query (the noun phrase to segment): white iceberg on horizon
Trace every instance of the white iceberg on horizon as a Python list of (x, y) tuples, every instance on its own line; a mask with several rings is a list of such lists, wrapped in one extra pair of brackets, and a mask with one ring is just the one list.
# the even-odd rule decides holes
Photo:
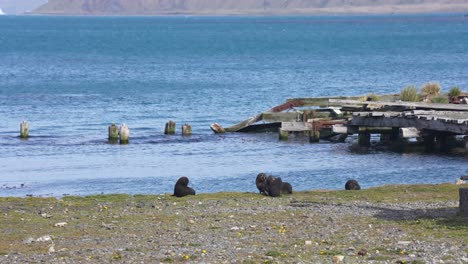
[(0, 15), (5, 15), (5, 14), (1, 8), (0, 9)]

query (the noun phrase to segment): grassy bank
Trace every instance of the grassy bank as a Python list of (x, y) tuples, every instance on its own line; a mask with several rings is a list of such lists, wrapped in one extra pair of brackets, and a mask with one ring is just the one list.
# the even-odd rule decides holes
[(346, 263), (361, 262), (387, 262), (428, 263), (435, 259), (451, 263), (458, 263), (468, 256), (468, 220), (458, 216), (458, 186), (450, 184), (436, 185), (415, 185), (387, 186), (357, 191), (315, 191), (299, 192), (277, 198), (266, 197), (251, 193), (227, 193), (205, 194), (181, 198), (176, 198), (169, 195), (102, 195), (82, 197), (46, 198), (0, 198), (0, 223), (2, 235), (0, 242), (0, 262), (5, 263), (13, 261), (28, 262), (49, 261), (62, 262), (125, 262), (178, 263), (182, 261), (190, 262), (219, 263), (225, 262), (252, 263), (332, 262), (334, 256), (341, 255)]

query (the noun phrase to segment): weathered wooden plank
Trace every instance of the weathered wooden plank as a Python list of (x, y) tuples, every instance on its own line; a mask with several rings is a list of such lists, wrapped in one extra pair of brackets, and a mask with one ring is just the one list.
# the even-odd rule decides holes
[(305, 98), (293, 98), (287, 99), (286, 103), (287, 102), (299, 101), (304, 106), (311, 106), (328, 107), (329, 105), (329, 101), (330, 99), (343, 100), (357, 100), (362, 97), (358, 96), (351, 96), (353, 97), (347, 96), (338, 96), (336, 97), (325, 97)]
[(425, 109), (438, 109), (445, 110), (464, 111), (468, 111), (468, 105), (452, 104), (436, 104), (432, 103), (412, 102), (386, 102), (374, 101), (370, 102), (355, 100), (330, 99), (329, 99), (329, 106), (337, 106), (349, 104), (366, 105), (390, 106), (395, 106), (408, 107), (418, 109), (416, 108)]
[[(263, 115), (262, 120), (268, 122), (287, 122), (302, 121), (303, 119), (303, 113), (298, 111), (294, 112), (264, 112)], [(315, 112), (314, 111), (313, 116), (319, 118), (326, 118), (330, 117), (330, 112)]]
[(297, 112), (276, 112), (278, 113), (272, 112), (264, 112), (263, 115), (262, 120), (268, 122), (291, 122), (298, 121), (302, 120), (302, 114), (303, 113), (295, 111)]
[(279, 122), (274, 122), (272, 123), (265, 123), (253, 124), (239, 130), (236, 132), (276, 132), (281, 127), (281, 123)]
[(332, 131), (333, 133), (342, 134), (348, 134), (348, 127), (341, 125), (333, 125), (332, 127)]
[(369, 116), (380, 117), (384, 116), (386, 117), (401, 116), (401, 113), (399, 112), (370, 112), (366, 111), (368, 112), (355, 112), (354, 111), (353, 116), (360, 116), (365, 117)]
[(357, 133), (361, 133), (376, 134), (389, 134), (393, 133), (393, 128), (391, 127), (359, 127), (357, 131)]
[[(226, 132), (236, 132), (241, 130), (253, 124), (262, 120), (263, 118), (263, 113), (261, 113), (241, 122), (225, 129)], [(302, 106), (302, 102), (299, 100), (295, 100), (291, 99), (291, 100), (283, 104), (274, 107), (267, 111), (268, 112), (280, 112), (288, 109), (292, 109), (294, 107)]]
[(407, 128), (401, 128), (399, 129), (400, 135), (400, 137), (405, 138), (416, 138), (420, 136), (420, 130), (414, 127), (411, 127)]
[(236, 132), (250, 125), (262, 120), (262, 118), (263, 114), (259, 114), (257, 115), (239, 123), (230, 127), (226, 128), (225, 129), (226, 132)]
[(379, 127), (415, 127), (421, 130), (425, 129), (445, 132), (449, 132), (457, 134), (463, 134), (468, 133), (468, 124), (461, 124), (448, 123), (438, 120), (412, 119), (401, 117), (386, 118), (384, 117), (366, 117), (354, 116), (348, 123), (349, 126), (356, 126)]
[(311, 123), (305, 122), (282, 122), (281, 126), (281, 130), (290, 132), (294, 132), (309, 131), (313, 130), (313, 126)]

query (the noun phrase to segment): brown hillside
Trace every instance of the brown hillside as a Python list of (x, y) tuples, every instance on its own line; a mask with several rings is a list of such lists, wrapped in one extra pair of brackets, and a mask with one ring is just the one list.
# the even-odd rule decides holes
[(468, 0), (345, 0), (51, 0), (37, 9), (34, 13), (43, 14), (95, 15), (154, 15), (179, 14), (224, 15), (229, 14), (233, 15), (238, 14), (313, 14), (336, 13), (416, 13), (439, 12), (459, 12), (468, 11)]

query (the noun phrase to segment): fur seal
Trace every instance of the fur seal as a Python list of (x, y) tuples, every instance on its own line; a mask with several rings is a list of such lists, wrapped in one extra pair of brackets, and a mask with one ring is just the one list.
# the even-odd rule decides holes
[(361, 187), (360, 187), (359, 183), (355, 180), (348, 180), (345, 185), (345, 190), (360, 190)]
[(174, 189), (174, 193), (173, 195), (177, 197), (181, 197), (189, 195), (195, 195), (195, 190), (189, 187), (188, 186), (189, 180), (186, 176), (179, 178), (175, 185)]
[(260, 194), (267, 195), (268, 197), (267, 188), (267, 177), (265, 173), (259, 173), (257, 176), (256, 181), (256, 185), (260, 193)]

